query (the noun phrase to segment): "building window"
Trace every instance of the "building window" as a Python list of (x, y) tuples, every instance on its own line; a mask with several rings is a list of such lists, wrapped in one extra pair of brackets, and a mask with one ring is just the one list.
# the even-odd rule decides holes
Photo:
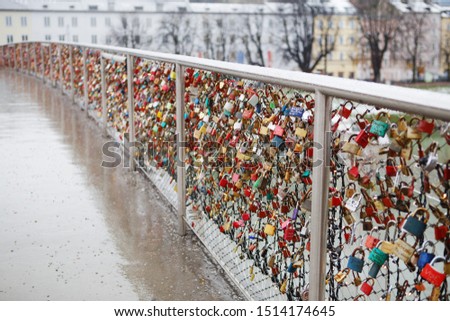
[(328, 60), (331, 61), (333, 60), (333, 56), (332, 53), (329, 53), (327, 57)]
[(77, 27), (78, 26), (78, 22), (77, 17), (72, 17), (72, 27)]
[(21, 26), (23, 27), (27, 26), (27, 17), (21, 17)]
[(4, 17), (6, 18), (6, 26), (12, 26), (12, 18), (13, 17), (9, 16)]
[(58, 25), (59, 27), (63, 27), (64, 25), (64, 17), (58, 17)]
[(7, 43), (12, 43), (13, 41), (13, 35), (7, 35)]
[(152, 20), (149, 16), (146, 20), (146, 25), (149, 29), (152, 25)]
[(96, 5), (89, 5), (88, 8), (90, 10), (98, 10), (98, 6)]
[(79, 35), (74, 35), (72, 36), (73, 42), (78, 42), (79, 41), (78, 36)]
[(112, 43), (112, 37), (110, 36), (106, 36), (106, 44), (109, 45)]
[(98, 43), (97, 42), (97, 35), (92, 35), (91, 38), (91, 42), (94, 44)]
[(343, 78), (344, 76), (344, 72), (338, 72), (338, 77)]
[(354, 72), (350, 72), (349, 74), (349, 78), (352, 79), (356, 78), (355, 77), (355, 73)]
[(354, 21), (352, 20), (350, 20), (349, 25), (350, 29), (354, 29)]
[(105, 20), (105, 25), (108, 27), (112, 26), (111, 25), (111, 18), (110, 17), (106, 17)]
[(49, 27), (50, 25), (50, 17), (44, 17), (44, 25), (45, 27)]
[(342, 29), (344, 28), (344, 20), (339, 20), (339, 28)]
[(91, 17), (91, 21), (90, 19), (91, 23), (91, 27), (96, 27), (96, 17)]
[(350, 45), (353, 45), (355, 40), (354, 41), (354, 37), (349, 37), (349, 41)]
[(340, 45), (343, 45), (344, 43), (344, 37), (343, 36), (339, 36), (339, 41)]
[(330, 29), (333, 28), (333, 21), (331, 20), (328, 21), (328, 26)]
[(450, 23), (448, 23), (447, 26), (447, 31), (450, 31)]
[(28, 41), (28, 35), (22, 35), (22, 41)]
[(51, 41), (51, 35), (45, 35), (45, 40), (47, 41)]
[[(340, 61), (343, 61), (344, 59), (344, 53), (341, 52), (340, 55)], [(342, 75), (342, 77), (343, 77), (343, 76)]]
[(63, 41), (61, 42), (65, 41), (65, 35), (59, 35), (59, 41)]

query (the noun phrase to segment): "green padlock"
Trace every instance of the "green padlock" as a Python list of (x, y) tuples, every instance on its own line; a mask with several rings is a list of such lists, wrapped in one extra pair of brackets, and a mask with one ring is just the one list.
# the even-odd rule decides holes
[(391, 126), (387, 123), (380, 120), (383, 116), (386, 116), (386, 118), (389, 118), (389, 115), (384, 112), (380, 112), (377, 116), (375, 120), (373, 120), (372, 124), (371, 124), (369, 132), (379, 137), (384, 137), (390, 127)]

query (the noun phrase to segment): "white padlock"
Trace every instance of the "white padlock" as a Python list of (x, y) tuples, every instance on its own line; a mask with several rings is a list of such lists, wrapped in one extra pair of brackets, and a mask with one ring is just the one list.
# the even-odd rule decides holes
[[(362, 195), (359, 193), (355, 193), (352, 197), (348, 199), (345, 205), (345, 206), (349, 211), (354, 212), (357, 210), (360, 204), (362, 199)], [(359, 196), (358, 199), (357, 198), (356, 200), (357, 196)]]

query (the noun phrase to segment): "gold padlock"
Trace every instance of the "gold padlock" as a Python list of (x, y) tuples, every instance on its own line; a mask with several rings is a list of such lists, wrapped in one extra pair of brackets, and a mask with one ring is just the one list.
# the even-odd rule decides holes
[(348, 268), (346, 268), (336, 274), (334, 277), (335, 281), (339, 283), (342, 283), (349, 274), (350, 273), (350, 269)]
[(414, 140), (420, 140), (422, 137), (422, 133), (416, 128), (417, 124), (413, 126), (413, 121), (417, 119), (417, 123), (420, 121), (420, 119), (416, 117), (415, 117), (410, 120), (409, 125), (407, 131), (406, 137), (409, 139)]
[(274, 226), (270, 224), (266, 224), (264, 231), (265, 234), (272, 236), (274, 235), (276, 230), (275, 226)]
[(394, 243), (387, 241), (382, 241), (379, 248), (381, 251), (387, 254), (393, 254), (395, 249), (395, 247)]
[(428, 300), (431, 301), (439, 301), (440, 293), (440, 287), (436, 286), (434, 286), (431, 293), (430, 297), (428, 297)]
[(351, 225), (355, 223), (356, 221), (356, 220), (353, 215), (350, 211), (344, 208), (344, 215), (343, 217), (347, 225)]
[(412, 246), (404, 241), (405, 236), (406, 238), (406, 233), (404, 233), (400, 238), (395, 241), (394, 246), (394, 251), (393, 255), (394, 255), (400, 258), (404, 263), (408, 263), (413, 255), (418, 241), (416, 240), (414, 245)]
[(287, 293), (286, 292), (287, 285), (288, 281), (287, 278), (285, 279), (284, 280), (280, 287), (280, 292), (283, 294)]
[(269, 258), (268, 265), (271, 269), (272, 268), (275, 266), (276, 255), (274, 254)]
[(446, 275), (450, 275), (450, 262), (445, 262), (444, 265), (444, 274)]

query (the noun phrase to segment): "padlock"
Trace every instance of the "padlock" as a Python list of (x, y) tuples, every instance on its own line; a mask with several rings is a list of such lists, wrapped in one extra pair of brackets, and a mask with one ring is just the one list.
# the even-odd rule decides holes
[(368, 259), (374, 263), (375, 264), (381, 267), (386, 261), (388, 259), (389, 255), (389, 254), (383, 251), (383, 243), (388, 242), (386, 241), (380, 241), (375, 248), (373, 248), (369, 255)]
[(370, 232), (367, 236), (366, 238), (365, 245), (368, 249), (372, 250), (373, 249), (377, 246), (380, 241), (379, 236), (378, 238), (373, 235), (375, 233), (379, 234), (380, 233), (378, 227), (373, 227)]
[(439, 222), (436, 226), (435, 224), (434, 231), (435, 238), (437, 241), (441, 241), (446, 240), (449, 229), (447, 225), (439, 225)]
[(351, 212), (356, 212), (359, 207), (361, 203), (362, 197), (362, 195), (358, 193), (356, 193), (350, 198), (349, 198), (345, 204), (345, 208), (349, 210)]
[(341, 108), (339, 113), (343, 118), (348, 119), (351, 114), (351, 113), (354, 108), (353, 104), (351, 101), (347, 101), (345, 104), (341, 104)]
[[(402, 226), (402, 230), (411, 234), (419, 238), (423, 237), (430, 215), (427, 209), (426, 209), (422, 207), (417, 209), (412, 213), (407, 215), (406, 219), (403, 225)], [(418, 215), (421, 214), (422, 219), (420, 220), (419, 221)]]
[(440, 293), (440, 287), (438, 286), (434, 286), (431, 293), (430, 297), (428, 297), (428, 300), (431, 301), (439, 301)]
[[(410, 121), (407, 129), (406, 138), (410, 139), (411, 140), (421, 140), (422, 136), (422, 133), (418, 130), (417, 126), (420, 120), (416, 117), (412, 117)], [(417, 121), (416, 124), (413, 124), (414, 121)]]
[(362, 114), (357, 114), (356, 117), (357, 123), (360, 129), (363, 130), (369, 125), (369, 123), (364, 117), (366, 113)]
[(444, 281), (446, 277), (446, 274), (439, 271), (435, 269), (433, 265), (437, 262), (442, 261), (446, 261), (444, 257), (440, 256), (436, 256), (430, 263), (427, 263), (420, 273), (420, 276), (427, 281), (437, 287), (440, 287), (441, 285)]
[(383, 116), (386, 116), (389, 120), (389, 116), (388, 114), (384, 112), (380, 112), (377, 116), (375, 120), (372, 121), (369, 132), (374, 135), (380, 137), (384, 137), (389, 128), (389, 124), (380, 120)]
[(425, 133), (429, 135), (432, 135), (434, 128), (434, 120), (431, 121), (433, 122), (428, 122), (424, 119), (420, 120), (417, 126), (417, 130), (421, 132)]
[[(361, 273), (364, 265), (364, 256), (365, 258), (364, 250), (361, 248), (356, 248), (349, 257), (347, 265), (348, 268), (356, 272)], [(360, 253), (361, 257), (359, 258), (354, 255)]]
[(268, 223), (265, 225), (264, 232), (265, 234), (270, 236), (274, 236), (275, 234), (276, 228), (275, 226)]
[(358, 165), (354, 165), (356, 166), (351, 167), (348, 172), (348, 176), (350, 180), (352, 180), (356, 181), (360, 178)]
[(284, 232), (284, 240), (289, 241), (287, 242), (291, 242), (294, 238), (295, 233), (295, 229), (291, 227), (287, 227)]
[(351, 225), (355, 223), (356, 221), (356, 220), (353, 215), (352, 212), (345, 208), (344, 208), (343, 212), (343, 216), (344, 220), (347, 225)]
[(356, 136), (355, 141), (357, 144), (363, 148), (367, 147), (368, 143), (369, 145), (370, 137), (367, 131), (365, 130), (361, 130), (359, 134)]
[(335, 281), (340, 284), (342, 283), (349, 274), (350, 273), (350, 269), (348, 268), (346, 268), (336, 274), (334, 277)]
[(339, 192), (335, 191), (329, 201), (329, 207), (336, 207), (341, 206), (343, 200), (342, 197)]
[(388, 158), (386, 162), (386, 175), (391, 176), (389, 177), (394, 177), (397, 175), (398, 169), (394, 162), (395, 161), (391, 158)]
[(379, 248), (380, 248), (381, 251), (387, 254), (394, 254), (395, 248), (395, 244), (391, 242), (387, 241), (382, 241)]
[(396, 256), (406, 264), (408, 264), (411, 258), (414, 253), (418, 240), (416, 238), (414, 245), (410, 245), (405, 241), (404, 240), (406, 237), (406, 233), (403, 233), (401, 237), (396, 240), (394, 244), (395, 245), (393, 254)]
[(287, 277), (282, 283), (280, 287), (280, 292), (283, 294), (287, 293), (286, 292), (288, 281)]
[(349, 183), (351, 184), (348, 184), (345, 192), (345, 196), (348, 198), (351, 198), (356, 192), (356, 187), (354, 183)]
[(348, 153), (354, 155), (360, 155), (361, 153), (361, 148), (358, 144), (352, 143), (350, 141), (355, 138), (356, 135), (351, 135), (353, 136), (350, 136), (347, 142), (346, 141), (342, 147), (342, 152)]
[[(420, 249), (418, 250), (419, 254), (418, 260), (417, 262), (417, 266), (420, 270), (424, 268), (426, 264), (431, 263), (435, 256), (434, 251), (435, 253), (435, 245), (430, 241), (426, 241)], [(430, 252), (424, 251), (429, 244), (432, 248), (432, 252)]]
[(350, 244), (352, 235), (353, 235), (352, 227), (350, 226), (344, 226), (342, 229), (343, 234), (344, 232), (344, 239), (346, 244)]
[(366, 280), (366, 281), (362, 283), (360, 288), (361, 292), (368, 296), (372, 293), (373, 287), (375, 283), (375, 279), (370, 277)]
[(437, 152), (439, 145), (436, 142), (432, 143), (428, 149), (429, 150), (428, 154), (424, 157), (419, 159), (419, 164), (423, 169), (425, 171), (430, 172), (436, 168), (438, 164), (438, 157)]

